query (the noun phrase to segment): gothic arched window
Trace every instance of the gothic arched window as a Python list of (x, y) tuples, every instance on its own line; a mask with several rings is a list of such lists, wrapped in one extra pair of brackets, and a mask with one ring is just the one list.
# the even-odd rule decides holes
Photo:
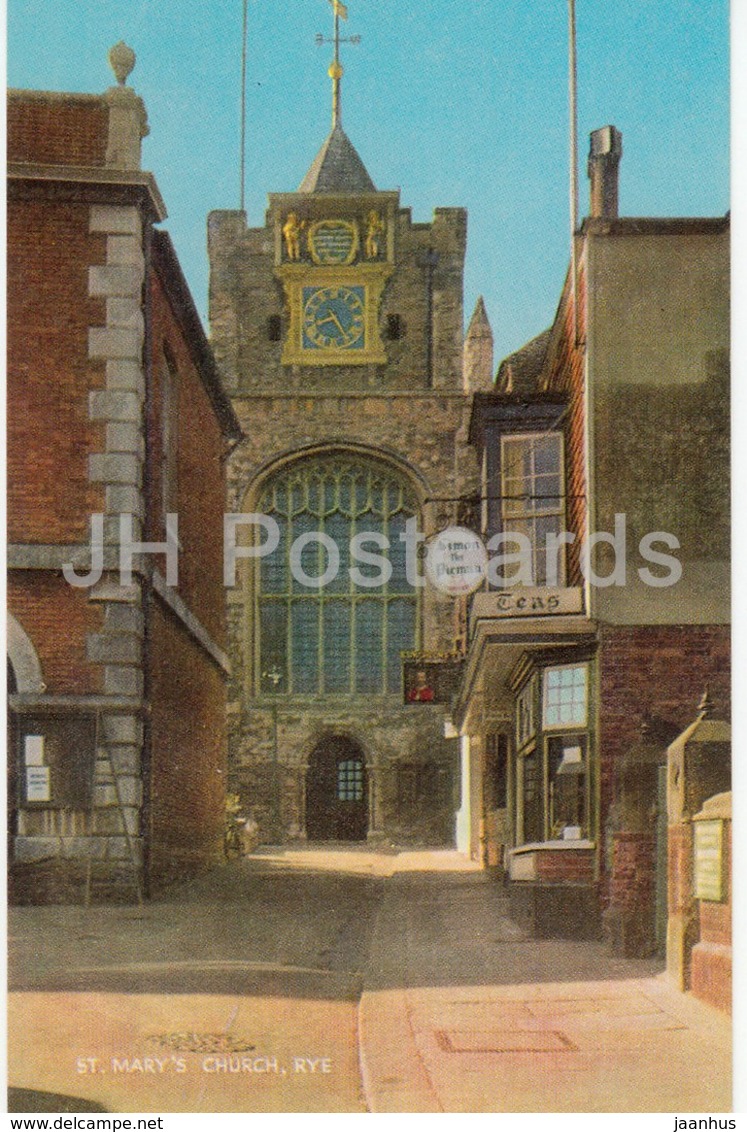
[[(401, 693), (401, 651), (416, 648), (418, 628), (418, 594), (406, 578), (405, 524), (416, 512), (416, 499), (403, 478), (382, 464), (336, 454), (306, 459), (287, 466), (270, 480), (260, 496), (258, 511), (273, 518), (281, 530), (278, 549), (260, 560), (257, 585), (258, 663), (261, 691), (291, 694), (363, 695)], [(391, 576), (383, 580), (389, 568), (351, 558), (350, 540), (370, 535), (388, 540), (388, 550), (374, 541), (359, 543), (366, 553), (381, 555), (391, 565)], [(326, 542), (331, 539), (339, 554), (339, 568), (332, 578), (332, 559)], [(329, 574), (324, 586), (312, 582)]]

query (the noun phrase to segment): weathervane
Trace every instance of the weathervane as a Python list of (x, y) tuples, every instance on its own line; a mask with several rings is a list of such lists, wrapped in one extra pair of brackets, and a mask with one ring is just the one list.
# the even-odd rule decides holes
[(332, 39), (327, 39), (320, 33), (316, 35), (315, 41), (318, 47), (328, 42), (334, 44), (334, 60), (327, 71), (333, 83), (332, 94), (332, 120), (333, 128), (341, 124), (341, 79), (344, 72), (341, 64), (339, 51), (341, 42), (358, 45), (361, 41), (361, 35), (356, 35), (345, 38), (340, 36), (339, 19), (347, 20), (348, 16), (347, 6), (339, 0), (328, 0), (333, 9), (334, 23), (334, 35)]

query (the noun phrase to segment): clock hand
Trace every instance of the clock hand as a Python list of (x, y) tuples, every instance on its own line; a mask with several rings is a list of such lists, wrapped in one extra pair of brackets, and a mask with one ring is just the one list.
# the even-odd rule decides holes
[(332, 310), (328, 315), (317, 323), (318, 326), (321, 326), (328, 322), (334, 322), (341, 334), (344, 335), (345, 331), (339, 320)]

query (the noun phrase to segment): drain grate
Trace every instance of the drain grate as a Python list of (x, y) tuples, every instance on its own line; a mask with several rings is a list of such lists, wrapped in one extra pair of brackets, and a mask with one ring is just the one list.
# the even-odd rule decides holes
[(528, 1052), (532, 1053), (577, 1051), (577, 1047), (561, 1031), (535, 1030), (470, 1030), (466, 1031), (448, 1030), (438, 1030), (435, 1035), (441, 1049), (448, 1053), (495, 1053)]
[(172, 1033), (149, 1035), (146, 1040), (165, 1048), (180, 1052), (211, 1053), (233, 1053), (254, 1051), (256, 1047), (245, 1039), (229, 1033), (170, 1032)]

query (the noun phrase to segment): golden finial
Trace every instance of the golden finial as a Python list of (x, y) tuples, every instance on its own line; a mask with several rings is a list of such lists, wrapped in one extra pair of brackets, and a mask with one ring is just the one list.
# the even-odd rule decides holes
[(340, 61), (340, 45), (344, 43), (357, 44), (361, 41), (361, 36), (340, 37), (340, 19), (348, 20), (348, 7), (340, 0), (328, 0), (333, 9), (334, 30), (333, 39), (326, 39), (321, 33), (316, 36), (316, 44), (332, 43), (334, 47), (334, 58), (328, 70), (328, 74), (332, 81), (332, 122), (333, 128), (341, 124), (341, 81), (344, 71)]

